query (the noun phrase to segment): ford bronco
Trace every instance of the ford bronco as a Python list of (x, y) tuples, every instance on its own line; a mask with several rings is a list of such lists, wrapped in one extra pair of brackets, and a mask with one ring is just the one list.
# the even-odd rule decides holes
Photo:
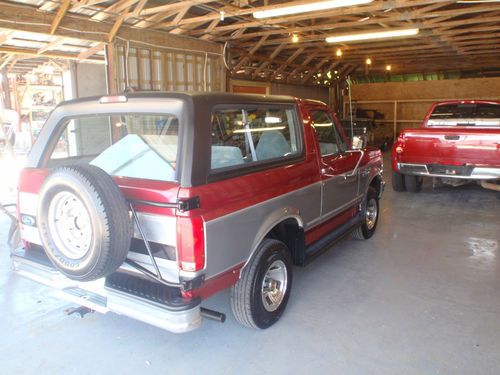
[(267, 328), (278, 320), (286, 307), (292, 285), (292, 265), (305, 265), (307, 261), (350, 231), (361, 240), (373, 236), (379, 217), (379, 201), (383, 188), (381, 152), (376, 149), (351, 150), (338, 120), (324, 103), (279, 96), (219, 94), (134, 93), (65, 102), (53, 111), (32, 148), (19, 182), (18, 211), (22, 244), (11, 253), (14, 270), (20, 274), (58, 290), (62, 297), (98, 312), (113, 312), (137, 319), (173, 332), (187, 332), (199, 326), (203, 317), (223, 319), (223, 314), (200, 306), (203, 300), (224, 289), (231, 288), (231, 306), (236, 320), (249, 327)]

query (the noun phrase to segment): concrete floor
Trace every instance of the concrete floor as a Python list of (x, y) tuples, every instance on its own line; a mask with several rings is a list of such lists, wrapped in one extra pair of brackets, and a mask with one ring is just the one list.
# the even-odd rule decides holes
[[(344, 240), (304, 269), (296, 268), (292, 295), (286, 311), (279, 323), (264, 332), (240, 327), (231, 316), (228, 291), (207, 300), (205, 305), (229, 314), (225, 325), (206, 320), (200, 330), (178, 336), (118, 315), (89, 314), (84, 319), (64, 315), (63, 310), (71, 305), (58, 301), (50, 290), (14, 275), (10, 270), (8, 249), (4, 246), (0, 248), (0, 374), (87, 374), (91, 373), (144, 374), (152, 373), (171, 374), (319, 374), (498, 374), (500, 370), (500, 202), (492, 192), (471, 186), (452, 189), (444, 187), (434, 191), (426, 183), (421, 194), (393, 193), (389, 183), (381, 204), (382, 215), (377, 234), (367, 242)], [(7, 220), (2, 218), (0, 243), (5, 242)]]

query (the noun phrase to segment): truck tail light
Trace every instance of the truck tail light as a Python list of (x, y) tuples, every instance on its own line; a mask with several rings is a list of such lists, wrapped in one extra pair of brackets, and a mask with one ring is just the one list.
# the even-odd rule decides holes
[(204, 223), (202, 217), (189, 218), (191, 217), (177, 217), (177, 228), (177, 251), (179, 268), (184, 271), (194, 272), (203, 269), (205, 264), (205, 250), (204, 227)]
[(401, 132), (398, 137), (396, 141), (395, 148), (394, 150), (397, 155), (401, 155), (404, 151), (404, 147), (405, 139), (403, 134)]

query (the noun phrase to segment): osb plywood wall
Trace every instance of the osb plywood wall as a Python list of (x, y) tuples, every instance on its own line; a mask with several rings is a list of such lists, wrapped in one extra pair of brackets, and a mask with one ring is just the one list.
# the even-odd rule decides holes
[[(458, 99), (495, 99), (500, 100), (500, 78), (479, 78), (471, 79), (428, 81), (400, 82), (361, 84), (353, 85), (351, 93), (355, 108), (376, 109), (384, 114), (384, 121), (380, 124), (386, 127), (394, 127), (394, 120), (396, 116), (397, 124), (396, 132), (405, 127), (419, 127), (421, 122), (430, 106), (435, 100)], [(396, 112), (394, 112), (394, 101), (397, 101)], [(355, 103), (358, 101), (370, 101), (370, 103)]]
[(422, 99), (448, 99), (474, 98), (481, 99), (495, 97), (500, 98), (500, 78), (479, 78), (475, 79), (444, 80), (432, 81), (395, 82), (383, 83), (361, 84), (352, 85), (352, 95), (353, 99), (364, 100), (389, 100)]

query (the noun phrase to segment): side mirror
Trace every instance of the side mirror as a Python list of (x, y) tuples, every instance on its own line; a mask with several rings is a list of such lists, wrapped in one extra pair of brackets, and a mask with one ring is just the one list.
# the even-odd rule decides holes
[(351, 150), (359, 150), (364, 148), (365, 146), (365, 139), (361, 136), (354, 136), (352, 137), (351, 146)]

